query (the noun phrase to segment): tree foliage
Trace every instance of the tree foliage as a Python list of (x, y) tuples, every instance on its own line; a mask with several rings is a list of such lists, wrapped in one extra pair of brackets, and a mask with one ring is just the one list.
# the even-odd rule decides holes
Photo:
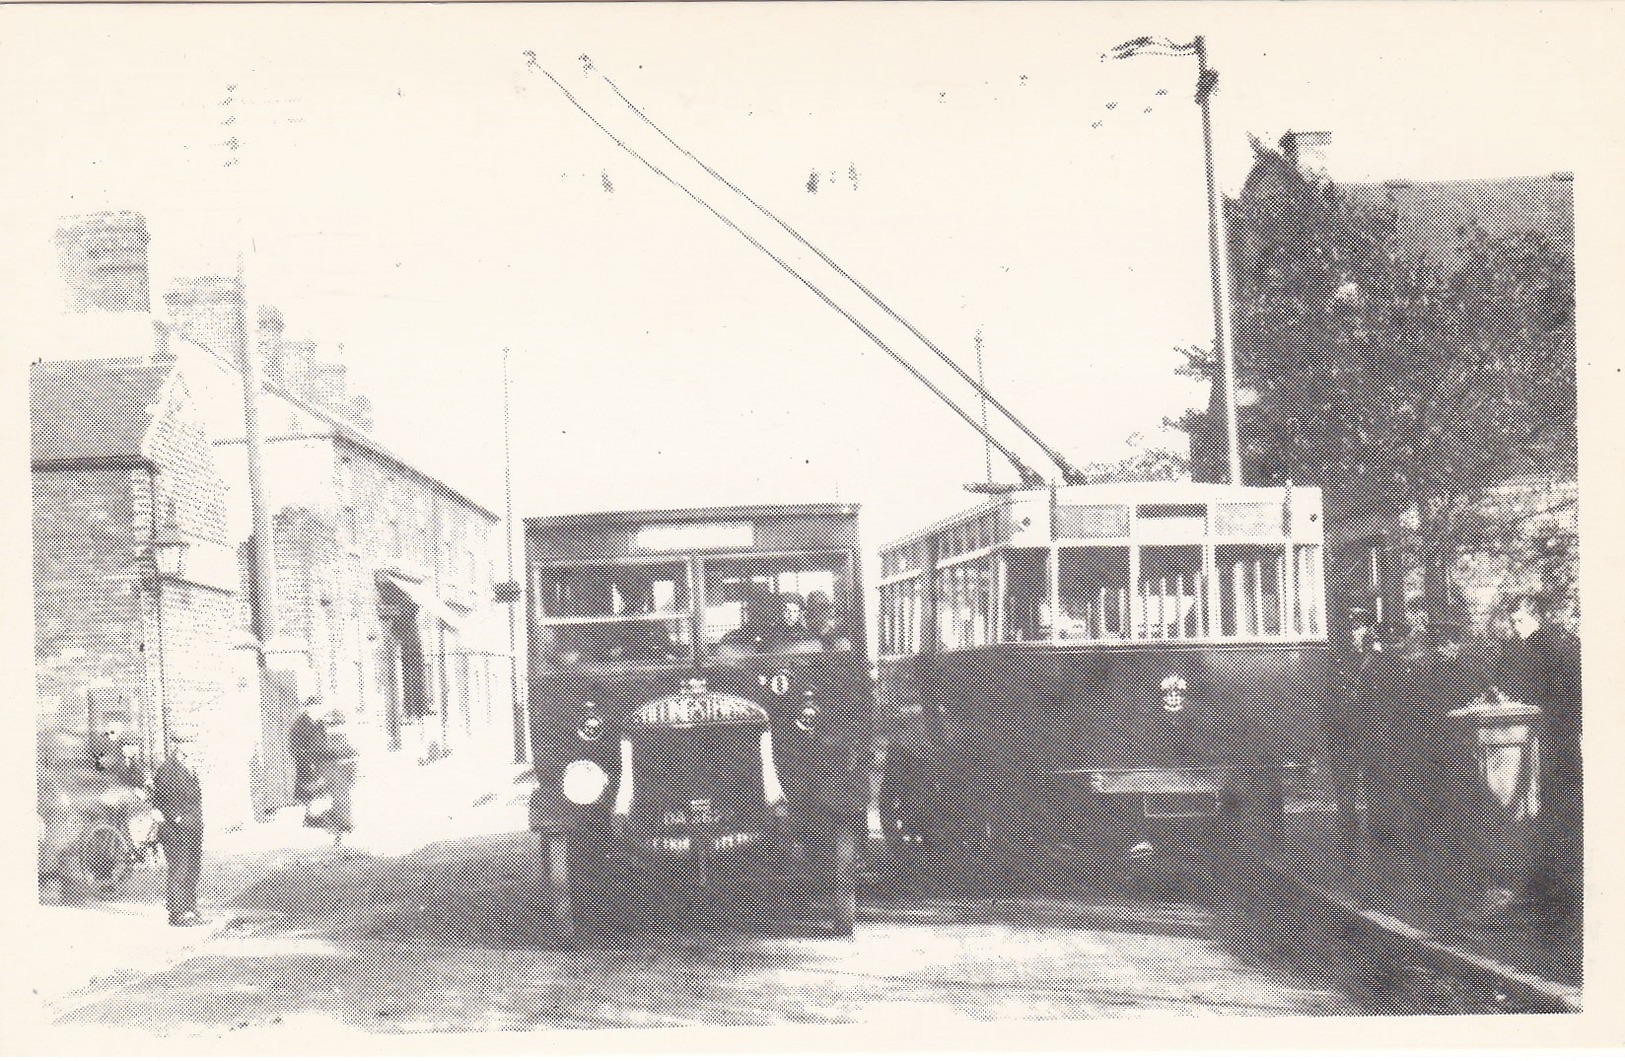
[(1185, 454), (1162, 444), (1148, 443), (1141, 433), (1135, 432), (1125, 442), (1134, 451), (1117, 462), (1091, 462), (1082, 469), (1089, 483), (1106, 482), (1188, 481), (1190, 477), (1190, 461)]
[[(1477, 223), (1461, 226), (1450, 260), (1433, 260), (1398, 237), (1401, 220), (1387, 204), (1308, 180), (1275, 151), (1259, 147), (1259, 162), (1273, 177), (1265, 194), (1246, 194), (1229, 208), (1242, 463), (1248, 483), (1318, 483), (1351, 504), (1390, 503), (1417, 514), (1424, 567), (1448, 563), (1478, 490), (1526, 474), (1570, 479), (1576, 465), (1574, 275), (1570, 255), (1533, 227), (1491, 237)], [(1207, 351), (1192, 350), (1185, 372), (1216, 381), (1211, 405), (1177, 422), (1191, 434), (1193, 475), (1211, 481), (1224, 477), (1223, 410), (1217, 362)]]

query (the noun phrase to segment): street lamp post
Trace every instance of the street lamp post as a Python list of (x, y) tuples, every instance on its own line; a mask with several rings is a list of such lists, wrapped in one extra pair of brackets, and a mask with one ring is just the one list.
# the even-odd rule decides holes
[(165, 601), (164, 587), (169, 580), (184, 574), (184, 555), (190, 543), (180, 533), (170, 530), (157, 533), (148, 543), (145, 552), (152, 565), (151, 583), (153, 587), (157, 648), (156, 655), (159, 737), (158, 746), (163, 756), (168, 757), (171, 738), (171, 716), (165, 665), (165, 648), (164, 625)]
[(1188, 44), (1176, 44), (1164, 38), (1141, 37), (1118, 46), (1101, 58), (1124, 59), (1139, 55), (1196, 56), (1199, 69), (1195, 95), (1201, 114), (1209, 229), (1210, 270), (1215, 328), (1215, 352), (1221, 365), (1229, 483), (1242, 485), (1237, 406), (1237, 389), (1233, 335), (1231, 323), (1228, 248), (1221, 194), (1216, 180), (1210, 102), (1218, 83), (1218, 72), (1209, 67), (1205, 38), (1199, 34)]

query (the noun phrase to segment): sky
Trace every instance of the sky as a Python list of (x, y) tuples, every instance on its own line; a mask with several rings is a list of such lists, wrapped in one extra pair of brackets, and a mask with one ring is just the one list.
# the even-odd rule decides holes
[[(788, 223), (973, 374), (979, 333), (987, 386), (1075, 464), (1123, 456), (1125, 440), (1206, 399), (1204, 388), (1173, 374), (1184, 347), (1211, 342), (1207, 221), (1194, 59), (1099, 60), (1101, 53), (1134, 36), (1205, 37), (1221, 83), (1213, 104), (1219, 186), (1234, 195), (1251, 163), (1250, 135), (1272, 144), (1289, 129), (1332, 131), (1332, 176), (1344, 180), (1467, 178), (1578, 171), (1583, 225), (1588, 161), (1618, 156), (1617, 92), (1589, 4), (1342, 4), (723, 5), (10, 7), (0, 13), (0, 141), (7, 149), (5, 277), (14, 321), (56, 313), (60, 300), (51, 235), (59, 216), (101, 209), (141, 210), (150, 228), (154, 300), (175, 276), (233, 271), (244, 247), (252, 298), (281, 308), (291, 337), (315, 339), (373, 402), (379, 440), (494, 509), (503, 510), (502, 349), (509, 351), (514, 512), (523, 516), (598, 509), (823, 500), (863, 503), (871, 545), (975, 503), (960, 485), (987, 477), (983, 442), (851, 323), (712, 214), (618, 146), (560, 90), (768, 246), (809, 260), (776, 226), (664, 144), (616, 98), (605, 77), (674, 140)], [(936, 357), (813, 261), (833, 300), (922, 367)], [(1053, 468), (994, 417), (994, 427), (1042, 472)], [(14, 342), (12, 361), (51, 355)], [(993, 478), (1012, 477), (995, 453)]]

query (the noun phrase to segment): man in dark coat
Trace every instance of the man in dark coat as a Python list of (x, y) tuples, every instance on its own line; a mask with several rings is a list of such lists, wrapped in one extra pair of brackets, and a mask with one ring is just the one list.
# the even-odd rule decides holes
[(343, 835), (353, 830), (351, 798), (357, 770), (358, 753), (346, 734), (344, 716), (335, 711), (327, 714), (322, 725), (322, 739), (313, 766), (311, 788), (314, 793), (328, 797), (331, 803), (325, 810), (311, 818), (309, 823), (333, 832), (335, 844), (339, 843)]
[(197, 888), (201, 862), (203, 829), (201, 787), (196, 773), (188, 762), (190, 755), (187, 742), (173, 738), (168, 754), (153, 777), (151, 804), (163, 816), (158, 829), (158, 837), (167, 861), (166, 894), (170, 925), (186, 927), (206, 924), (197, 910)]
[(1527, 897), (1552, 930), (1562, 933), (1577, 931), (1583, 891), (1583, 813), (1581, 735), (1581, 649), (1579, 639), (1552, 618), (1552, 602), (1539, 594), (1528, 594), (1516, 600), (1511, 615), (1515, 636), (1503, 644), (1495, 669), (1495, 688), (1507, 698), (1542, 708), (1543, 724), (1539, 746), (1539, 811), (1537, 819), (1537, 849)]
[(310, 698), (290, 726), (289, 747), (295, 768), (294, 796), (297, 801), (307, 805), (305, 825), (313, 824), (308, 804), (315, 795), (314, 786), (318, 764), (323, 754), (327, 736), (325, 727), (313, 715), (313, 705), (320, 703), (314, 698)]

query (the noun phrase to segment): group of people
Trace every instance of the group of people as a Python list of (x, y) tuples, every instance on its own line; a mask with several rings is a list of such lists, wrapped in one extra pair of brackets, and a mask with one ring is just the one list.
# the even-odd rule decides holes
[[(110, 777), (132, 790), (143, 791), (156, 824), (155, 839), (163, 854), (166, 870), (166, 905), (171, 926), (190, 927), (208, 923), (199, 912), (198, 889), (203, 847), (203, 796), (192, 742), (186, 733), (170, 733), (162, 762), (150, 774), (136, 744), (115, 731), (93, 734), (88, 741), (89, 759), (98, 775)], [(290, 728), (289, 745), (295, 767), (295, 798), (305, 805), (305, 826), (332, 831), (336, 843), (352, 829), (351, 794), (356, 772), (357, 753), (344, 734), (341, 715), (320, 713), (317, 700), (308, 701)]]
[[(1355, 622), (1352, 664), (1345, 674), (1342, 753), (1366, 783), (1371, 830), (1395, 842), (1430, 845), (1435, 859), (1471, 877), (1478, 900), (1471, 910), (1485, 915), (1515, 908), (1527, 910), (1546, 927), (1560, 934), (1577, 931), (1582, 895), (1581, 700), (1579, 639), (1555, 619), (1554, 602), (1539, 594), (1523, 594), (1509, 603), (1507, 636), (1489, 657), (1466, 651), (1467, 632), (1459, 623), (1430, 623), (1419, 651), (1407, 651), (1403, 631)], [(1476, 720), (1521, 713), (1518, 705), (1528, 705), (1533, 735), (1512, 776), (1489, 778), (1466, 742), (1477, 743)], [(1488, 838), (1500, 822), (1526, 820), (1534, 840), (1526, 859), (1508, 858)], [(1351, 806), (1358, 801), (1350, 794), (1338, 801)]]
[(830, 596), (820, 591), (815, 591), (804, 599), (797, 593), (784, 593), (747, 598), (742, 602), (744, 614), (740, 625), (721, 638), (718, 649), (743, 653), (772, 653), (850, 649), (853, 642), (836, 615)]

